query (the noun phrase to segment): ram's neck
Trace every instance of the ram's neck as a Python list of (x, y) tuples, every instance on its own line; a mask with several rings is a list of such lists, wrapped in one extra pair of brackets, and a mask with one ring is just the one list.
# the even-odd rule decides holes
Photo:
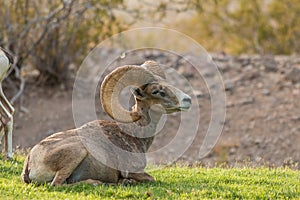
[(145, 126), (154, 125), (156, 126), (159, 122), (161, 118), (162, 114), (163, 113), (157, 112), (153, 111), (155, 110), (150, 109), (150, 106), (147, 104), (141, 101), (137, 101), (132, 111), (135, 112), (136, 112), (142, 117), (136, 122), (135, 123), (140, 126)]
[(136, 126), (140, 127), (140, 135), (143, 137), (140, 137), (140, 140), (145, 144), (146, 150), (147, 151), (150, 147), (153, 141), (155, 136), (157, 133), (157, 127), (162, 115), (161, 113), (158, 113), (151, 110), (147, 110), (147, 113), (146, 111), (139, 121), (135, 122)]
[(121, 129), (127, 133), (139, 139), (144, 145), (144, 149), (145, 153), (148, 150), (152, 143), (156, 134), (158, 134), (156, 132), (157, 126), (161, 118), (162, 114), (154, 111), (150, 110), (149, 106), (145, 105), (143, 105), (143, 102), (139, 102), (133, 107), (133, 111), (138, 113), (141, 117), (140, 120), (130, 124), (122, 124)]

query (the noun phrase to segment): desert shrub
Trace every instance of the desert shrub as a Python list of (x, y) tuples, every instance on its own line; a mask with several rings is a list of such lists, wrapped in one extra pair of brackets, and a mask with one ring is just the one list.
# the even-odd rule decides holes
[(300, 42), (298, 38), (300, 37), (300, 2), (296, 0), (288, 0), (284, 1), (276, 0), (269, 1), (265, 0), (264, 1), (256, 0), (251, 1), (243, 0), (216, 0), (214, 1), (200, 1), (200, 7), (192, 9), (198, 11), (196, 15), (190, 19), (179, 20), (173, 26), (194, 38), (202, 44), (210, 51), (224, 51), (228, 53), (238, 54), (245, 53), (256, 53), (263, 54), (267, 53), (278, 54), (300, 53)]
[(10, 49), (17, 57), (17, 66), (30, 65), (39, 71), (39, 81), (43, 83), (52, 84), (60, 83), (68, 79), (69, 75), (69, 66), (72, 64), (79, 65), (86, 53), (100, 41), (109, 36), (124, 29), (125, 26), (121, 25), (113, 14), (112, 9), (123, 5), (123, 0), (117, 0), (112, 1), (106, 0), (47, 0), (43, 1), (21, 0), (3, 0), (0, 7), (0, 45)]

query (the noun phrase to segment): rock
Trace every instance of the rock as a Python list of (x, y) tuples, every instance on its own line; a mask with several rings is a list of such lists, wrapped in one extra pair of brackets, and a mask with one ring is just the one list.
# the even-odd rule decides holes
[(252, 68), (254, 68), (252, 64), (248, 64), (250, 65), (247, 65), (243, 68), (247, 71), (250, 71), (254, 69)]
[(300, 121), (300, 115), (298, 116), (293, 116), (291, 119), (294, 121)]
[(241, 67), (243, 67), (248, 66), (250, 63), (250, 57), (247, 55), (242, 55), (236, 60), (240, 63)]
[(217, 62), (216, 64), (219, 70), (223, 73), (225, 73), (229, 71), (230, 69), (230, 65), (229, 65), (226, 63)]
[(261, 92), (263, 95), (268, 96), (270, 95), (270, 91), (267, 89), (263, 89)]
[(181, 75), (185, 76), (187, 78), (191, 78), (200, 73), (192, 66), (190, 65), (182, 65), (178, 67), (178, 73)]
[(211, 78), (215, 76), (216, 74), (215, 75), (215, 70), (211, 69), (205, 69), (201, 72), (204, 72), (200, 75), (203, 75), (204, 78)]
[(238, 151), (237, 150), (235, 147), (231, 147), (229, 150), (229, 154), (233, 155), (234, 154)]
[(225, 90), (230, 91), (232, 91), (233, 90), (235, 85), (233, 81), (231, 80), (225, 80), (224, 82)]
[(299, 95), (300, 95), (300, 90), (298, 89), (294, 89), (293, 91), (292, 89), (292, 94), (296, 96)]
[(255, 100), (254, 97), (248, 97), (240, 101), (241, 106), (242, 105), (246, 105), (254, 103)]
[(202, 98), (206, 96), (205, 95), (201, 90), (195, 90), (193, 91), (194, 95), (198, 98)]
[(251, 81), (260, 77), (260, 73), (257, 71), (250, 71), (246, 73), (244, 73), (242, 74), (240, 80), (243, 81)]
[(263, 89), (263, 85), (264, 86), (262, 82), (260, 82), (257, 84), (257, 88), (261, 89), (262, 87)]
[(300, 83), (300, 69), (295, 67), (293, 68), (286, 74), (285, 78), (288, 80), (292, 81), (292, 83)]
[(231, 108), (229, 107), (234, 107), (236, 105), (231, 101), (227, 101), (226, 106), (226, 107)]
[(277, 64), (274, 58), (274, 56), (270, 55), (266, 55), (268, 56), (264, 56), (262, 60), (262, 63), (264, 67), (265, 71), (270, 72), (275, 72), (279, 69), (277, 69)]

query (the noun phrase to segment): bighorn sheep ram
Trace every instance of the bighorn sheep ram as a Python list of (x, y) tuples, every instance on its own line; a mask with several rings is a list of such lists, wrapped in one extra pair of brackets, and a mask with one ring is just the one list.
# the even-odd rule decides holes
[(0, 107), (1, 119), (0, 117), (1, 122), (0, 131), (0, 143), (4, 134), (4, 154), (6, 158), (12, 158), (12, 138), (13, 122), (13, 118), (14, 108), (13, 107), (7, 99), (4, 94), (2, 88), (2, 84), (1, 84), (3, 80), (6, 76), (9, 69), (14, 60), (12, 55), (5, 50), (0, 47)]
[[(166, 82), (165, 75), (159, 64), (154, 61), (146, 61), (143, 65), (139, 66), (135, 65), (127, 65), (116, 69), (106, 76), (101, 86), (101, 100), (103, 108), (111, 118), (117, 121), (108, 121), (98, 120), (90, 122), (76, 129), (60, 132), (52, 135), (46, 138), (32, 148), (25, 161), (23, 171), (21, 177), (25, 183), (34, 182), (38, 184), (48, 182), (52, 185), (68, 184), (77, 182), (100, 183), (108, 183), (145, 182), (154, 181), (154, 178), (145, 172), (146, 160), (145, 154), (153, 141), (154, 135), (145, 135), (155, 131), (158, 122), (163, 114), (171, 113), (188, 110), (191, 105), (191, 97)], [(130, 112), (122, 107), (119, 101), (119, 94), (126, 86), (132, 86), (131, 91), (135, 99), (135, 104)], [(91, 151), (92, 150), (97, 151), (103, 159), (97, 159)], [(88, 148), (90, 142), (96, 142), (95, 149)], [(127, 151), (134, 154), (131, 156), (125, 156)]]

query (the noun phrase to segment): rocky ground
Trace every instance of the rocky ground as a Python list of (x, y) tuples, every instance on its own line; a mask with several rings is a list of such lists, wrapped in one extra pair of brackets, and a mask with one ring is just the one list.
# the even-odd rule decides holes
[[(223, 79), (226, 95), (226, 118), (223, 129), (222, 134), (213, 150), (203, 159), (199, 160), (199, 149), (202, 143), (212, 116), (211, 99), (210, 93), (214, 91), (214, 85), (206, 85), (206, 79), (213, 80), (217, 75), (213, 70), (210, 61), (195, 57), (191, 54), (186, 54), (184, 58), (176, 55), (148, 50), (144, 52), (135, 52), (139, 59), (134, 61), (137, 65), (147, 59), (152, 59), (176, 70), (179, 74), (184, 76), (192, 87), (193, 91), (188, 91), (193, 97), (193, 103), (198, 102), (200, 110), (199, 128), (192, 144), (184, 154), (177, 160), (191, 163), (198, 162), (206, 163), (210, 165), (221, 163), (226, 163), (230, 165), (241, 163), (271, 165), (279, 166), (286, 165), (299, 168), (296, 163), (300, 161), (300, 58), (296, 56), (266, 56), (250, 55), (232, 56), (221, 54), (212, 54), (212, 59), (217, 65)], [(45, 137), (58, 131), (73, 128), (74, 124), (72, 112), (72, 90), (63, 86), (53, 87), (45, 87), (37, 86), (33, 83), (28, 82), (23, 94), (16, 104), (16, 108), (13, 140), (15, 148), (29, 148)], [(172, 115), (167, 118), (165, 125), (153, 144), (151, 151), (159, 149), (167, 144), (175, 137), (180, 119), (180, 115)], [(176, 147), (161, 154), (162, 161), (175, 151), (176, 151)], [(96, 106), (98, 118), (107, 118), (99, 106)], [(191, 60), (199, 63), (201, 74), (190, 64)]]

